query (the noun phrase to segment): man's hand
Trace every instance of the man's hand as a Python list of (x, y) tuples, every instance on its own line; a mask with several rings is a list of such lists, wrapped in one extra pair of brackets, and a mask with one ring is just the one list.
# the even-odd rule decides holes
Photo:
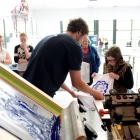
[(91, 94), (89, 95), (93, 96), (96, 100), (104, 100), (104, 98), (103, 93), (100, 92), (94, 89), (93, 88), (94, 92)]
[(77, 94), (73, 91), (71, 91), (70, 94), (75, 98), (77, 98)]

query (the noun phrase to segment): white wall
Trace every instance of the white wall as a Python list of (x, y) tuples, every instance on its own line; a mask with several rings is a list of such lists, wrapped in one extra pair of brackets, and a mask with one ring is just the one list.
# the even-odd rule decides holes
[[(128, 20), (133, 19), (140, 20), (140, 16), (139, 15), (140, 11), (140, 7), (115, 7), (113, 8), (94, 8), (82, 9), (64, 10), (59, 10), (55, 9), (51, 10), (33, 10), (32, 12), (32, 16), (35, 21), (36, 21), (38, 37), (41, 39), (43, 37), (49, 34), (59, 33), (60, 31), (60, 21), (67, 21), (74, 18), (81, 17), (85, 19), (86, 21), (101, 20), (111, 20), (115, 19), (120, 20)], [(140, 81), (138, 77), (139, 73), (135, 70), (136, 76), (134, 75), (135, 82), (136, 80), (135, 88), (139, 87), (138, 81)], [(71, 89), (71, 84), (68, 79), (66, 82)], [(133, 51), (127, 49), (126, 53)], [(139, 66), (139, 61), (138, 63), (134, 63), (138, 66)], [(102, 71), (102, 70), (103, 69), (99, 70)], [(135, 77), (137, 76), (137, 78)], [(138, 69), (139, 71), (139, 68)]]
[(140, 7), (116, 7), (112, 8), (90, 8), (84, 9), (60, 10), (55, 9), (41, 10), (33, 10), (32, 13), (32, 17), (36, 20), (37, 30), (38, 36), (42, 37), (47, 35), (50, 34), (59, 33), (60, 31), (60, 21), (67, 21), (67, 20), (75, 18), (80, 17), (84, 18), (85, 20), (92, 21), (96, 19), (102, 20), (115, 19), (125, 19), (123, 20), (130, 19), (140, 19), (138, 12), (139, 14), (140, 12)]

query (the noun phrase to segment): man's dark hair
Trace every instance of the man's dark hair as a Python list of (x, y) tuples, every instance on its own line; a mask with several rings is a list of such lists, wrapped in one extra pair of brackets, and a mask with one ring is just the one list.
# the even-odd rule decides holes
[(81, 18), (77, 18), (77, 19), (70, 20), (70, 21), (67, 27), (67, 31), (75, 33), (76, 32), (80, 32), (84, 35), (89, 33), (89, 31), (87, 23)]

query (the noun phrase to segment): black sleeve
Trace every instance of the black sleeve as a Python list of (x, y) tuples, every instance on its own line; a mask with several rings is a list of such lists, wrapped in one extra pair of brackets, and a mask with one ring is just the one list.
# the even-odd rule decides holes
[[(29, 45), (29, 49), (30, 47), (29, 51), (32, 55), (33, 49), (33, 47)], [(31, 56), (26, 60), (29, 61), (31, 57)]]
[(33, 47), (32, 46), (28, 46), (30, 47), (29, 53), (30, 51), (32, 54), (33, 50)]
[(94, 47), (95, 57), (95, 61), (97, 65), (97, 69), (96, 73), (98, 73), (100, 64), (101, 64), (101, 61), (96, 49)]
[(133, 79), (133, 75), (130, 67), (128, 67), (124, 75), (124, 77), (120, 77), (118, 81), (119, 82), (123, 85), (128, 89), (134, 88), (133, 87), (134, 83)]
[(82, 52), (80, 46), (75, 46), (75, 48), (72, 48), (71, 51), (69, 51), (68, 59), (69, 67), (70, 70), (80, 70), (81, 68), (82, 56)]
[(19, 60), (18, 51), (18, 46), (15, 46), (14, 53), (14, 60), (17, 64)]
[(68, 62), (69, 70), (80, 70), (81, 69), (82, 57), (82, 53), (81, 46), (76, 42), (72, 40), (69, 40), (67, 44), (67, 48), (66, 46), (67, 50), (67, 54)]

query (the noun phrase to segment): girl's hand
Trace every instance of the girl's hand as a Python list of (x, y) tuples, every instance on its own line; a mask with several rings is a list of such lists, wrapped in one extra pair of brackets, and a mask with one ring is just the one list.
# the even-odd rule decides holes
[(110, 71), (109, 76), (112, 78), (118, 80), (120, 77), (118, 74), (111, 72)]
[(93, 78), (97, 75), (96, 72), (93, 72), (91, 76)]

